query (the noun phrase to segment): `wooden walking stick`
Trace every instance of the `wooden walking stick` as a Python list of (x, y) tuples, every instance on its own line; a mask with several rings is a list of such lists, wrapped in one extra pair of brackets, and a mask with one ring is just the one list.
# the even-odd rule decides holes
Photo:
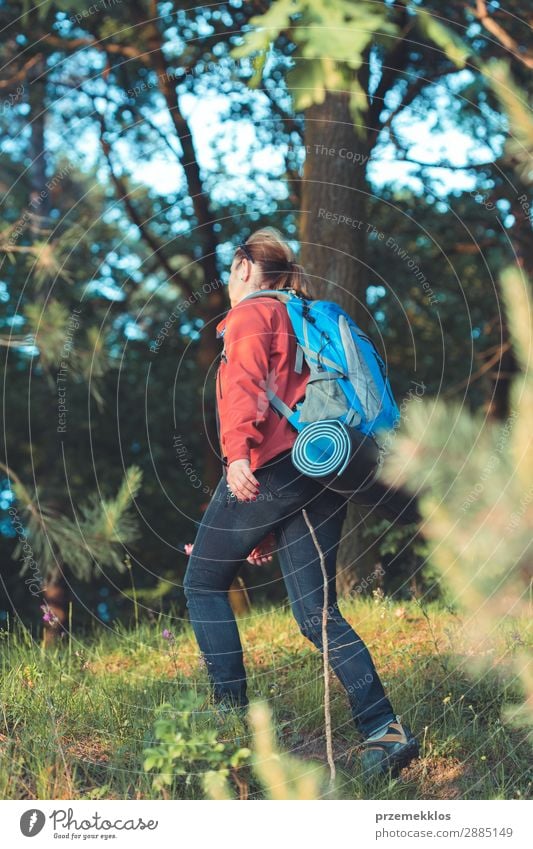
[(304, 518), (310, 530), (311, 535), (319, 556), (323, 579), (324, 595), (322, 613), (322, 634), (323, 656), (324, 698), (324, 709), (327, 759), (330, 771), (330, 789), (333, 787), (336, 775), (336, 770), (333, 753), (331, 722), (330, 689), (329, 649), (327, 631), (328, 607), (328, 581), (324, 555), (316, 537), (315, 531), (309, 519), (304, 507), (302, 511)]

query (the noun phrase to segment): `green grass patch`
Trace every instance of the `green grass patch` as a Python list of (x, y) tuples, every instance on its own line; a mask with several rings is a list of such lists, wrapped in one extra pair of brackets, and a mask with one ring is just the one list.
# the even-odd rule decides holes
[[(190, 627), (170, 617), (129, 630), (123, 627), (96, 630), (82, 639), (66, 637), (45, 651), (21, 626), (1, 634), (2, 666), (0, 734), (0, 797), (6, 799), (113, 799), (198, 798), (204, 796), (204, 773), (225, 759), (208, 752), (222, 742), (229, 756), (224, 764), (233, 793), (240, 798), (261, 798), (265, 790), (248, 764), (234, 768), (230, 753), (253, 746), (248, 727), (236, 713), (222, 714), (212, 706), (206, 675)], [(369, 647), (395, 709), (419, 737), (423, 757), (402, 772), (398, 779), (364, 787), (359, 777), (358, 738), (343, 689), (333, 676), (331, 705), (337, 778), (335, 794), (338, 798), (434, 799), (461, 798), (525, 798), (530, 795), (531, 777), (527, 769), (531, 754), (525, 730), (505, 724), (503, 710), (522, 701), (519, 682), (508, 674), (508, 659), (525, 642), (526, 624), (515, 621), (495, 636), (490, 669), (482, 664), (483, 658), (462, 650), (459, 617), (435, 603), (424, 609), (414, 602), (395, 603), (386, 599), (341, 601), (343, 612)], [(323, 770), (326, 761), (323, 716), (322, 657), (300, 634), (289, 610), (260, 609), (240, 621), (251, 698), (268, 701), (278, 750), (307, 764), (309, 774)], [(157, 747), (156, 723), (173, 711), (183, 743), (185, 770), (176, 755), (176, 768), (169, 781), (154, 780), (154, 770), (145, 771), (146, 752)], [(192, 701), (197, 709), (180, 724), (180, 707)], [(161, 637), (165, 627), (176, 637), (170, 643)]]

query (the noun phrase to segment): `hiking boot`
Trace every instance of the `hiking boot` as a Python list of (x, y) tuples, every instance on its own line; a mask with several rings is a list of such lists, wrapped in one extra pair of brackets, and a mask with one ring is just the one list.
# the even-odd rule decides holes
[(362, 771), (364, 778), (372, 778), (390, 773), (391, 777), (395, 777), (401, 769), (408, 765), (411, 761), (419, 756), (419, 743), (408, 727), (400, 723), (400, 717), (396, 715), (396, 721), (392, 721), (380, 731), (363, 741), (363, 750), (361, 756)]
[(219, 701), (214, 703), (210, 710), (211, 715), (219, 726), (224, 725), (229, 721), (237, 721), (243, 723), (246, 727), (248, 720), (248, 705), (241, 704), (224, 701)]

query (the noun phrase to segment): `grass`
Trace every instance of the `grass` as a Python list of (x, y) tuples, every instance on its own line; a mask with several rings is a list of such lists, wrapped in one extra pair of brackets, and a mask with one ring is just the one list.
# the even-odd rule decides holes
[[(246, 747), (250, 741), (247, 729), (236, 714), (222, 717), (210, 709), (207, 680), (189, 625), (164, 616), (151, 623), (141, 621), (135, 629), (101, 627), (82, 641), (66, 635), (56, 648), (45, 650), (21, 627), (2, 632), (2, 668), (0, 734), (0, 799), (95, 799), (196, 798), (202, 794), (200, 776), (177, 777), (169, 791), (154, 790), (153, 775), (143, 770), (144, 750), (154, 744), (154, 724), (161, 704), (179, 705), (186, 694), (197, 693), (205, 711), (191, 718), (190, 735), (215, 728), (219, 740)], [(368, 645), (395, 709), (419, 737), (423, 757), (403, 771), (399, 778), (364, 787), (359, 777), (357, 733), (353, 727), (344, 691), (333, 676), (331, 709), (337, 777), (335, 796), (341, 798), (429, 799), (522, 799), (530, 796), (531, 776), (526, 770), (531, 754), (525, 731), (505, 724), (501, 710), (522, 700), (518, 682), (507, 677), (505, 660), (523, 643), (526, 624), (514, 621), (496, 636), (490, 672), (478, 664), (483, 659), (461, 650), (459, 617), (435, 604), (423, 608), (414, 601), (397, 604), (380, 597), (340, 602), (344, 613)], [(326, 763), (321, 656), (300, 634), (289, 611), (262, 609), (240, 622), (251, 698), (267, 700), (272, 711), (278, 750), (303, 760), (311, 774)], [(262, 792), (260, 784), (245, 770), (236, 780), (241, 798), (257, 798)], [(170, 645), (161, 637), (164, 627), (177, 635)]]

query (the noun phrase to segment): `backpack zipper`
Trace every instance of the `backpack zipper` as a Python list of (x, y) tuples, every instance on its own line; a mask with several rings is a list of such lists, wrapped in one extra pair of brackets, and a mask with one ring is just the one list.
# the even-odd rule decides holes
[(221, 379), (220, 372), (221, 363), (223, 362), (227, 363), (227, 359), (224, 349), (220, 354), (220, 362), (219, 366), (217, 370), (216, 377), (219, 390), (219, 395), (221, 399), (223, 398), (222, 389), (222, 383)]

